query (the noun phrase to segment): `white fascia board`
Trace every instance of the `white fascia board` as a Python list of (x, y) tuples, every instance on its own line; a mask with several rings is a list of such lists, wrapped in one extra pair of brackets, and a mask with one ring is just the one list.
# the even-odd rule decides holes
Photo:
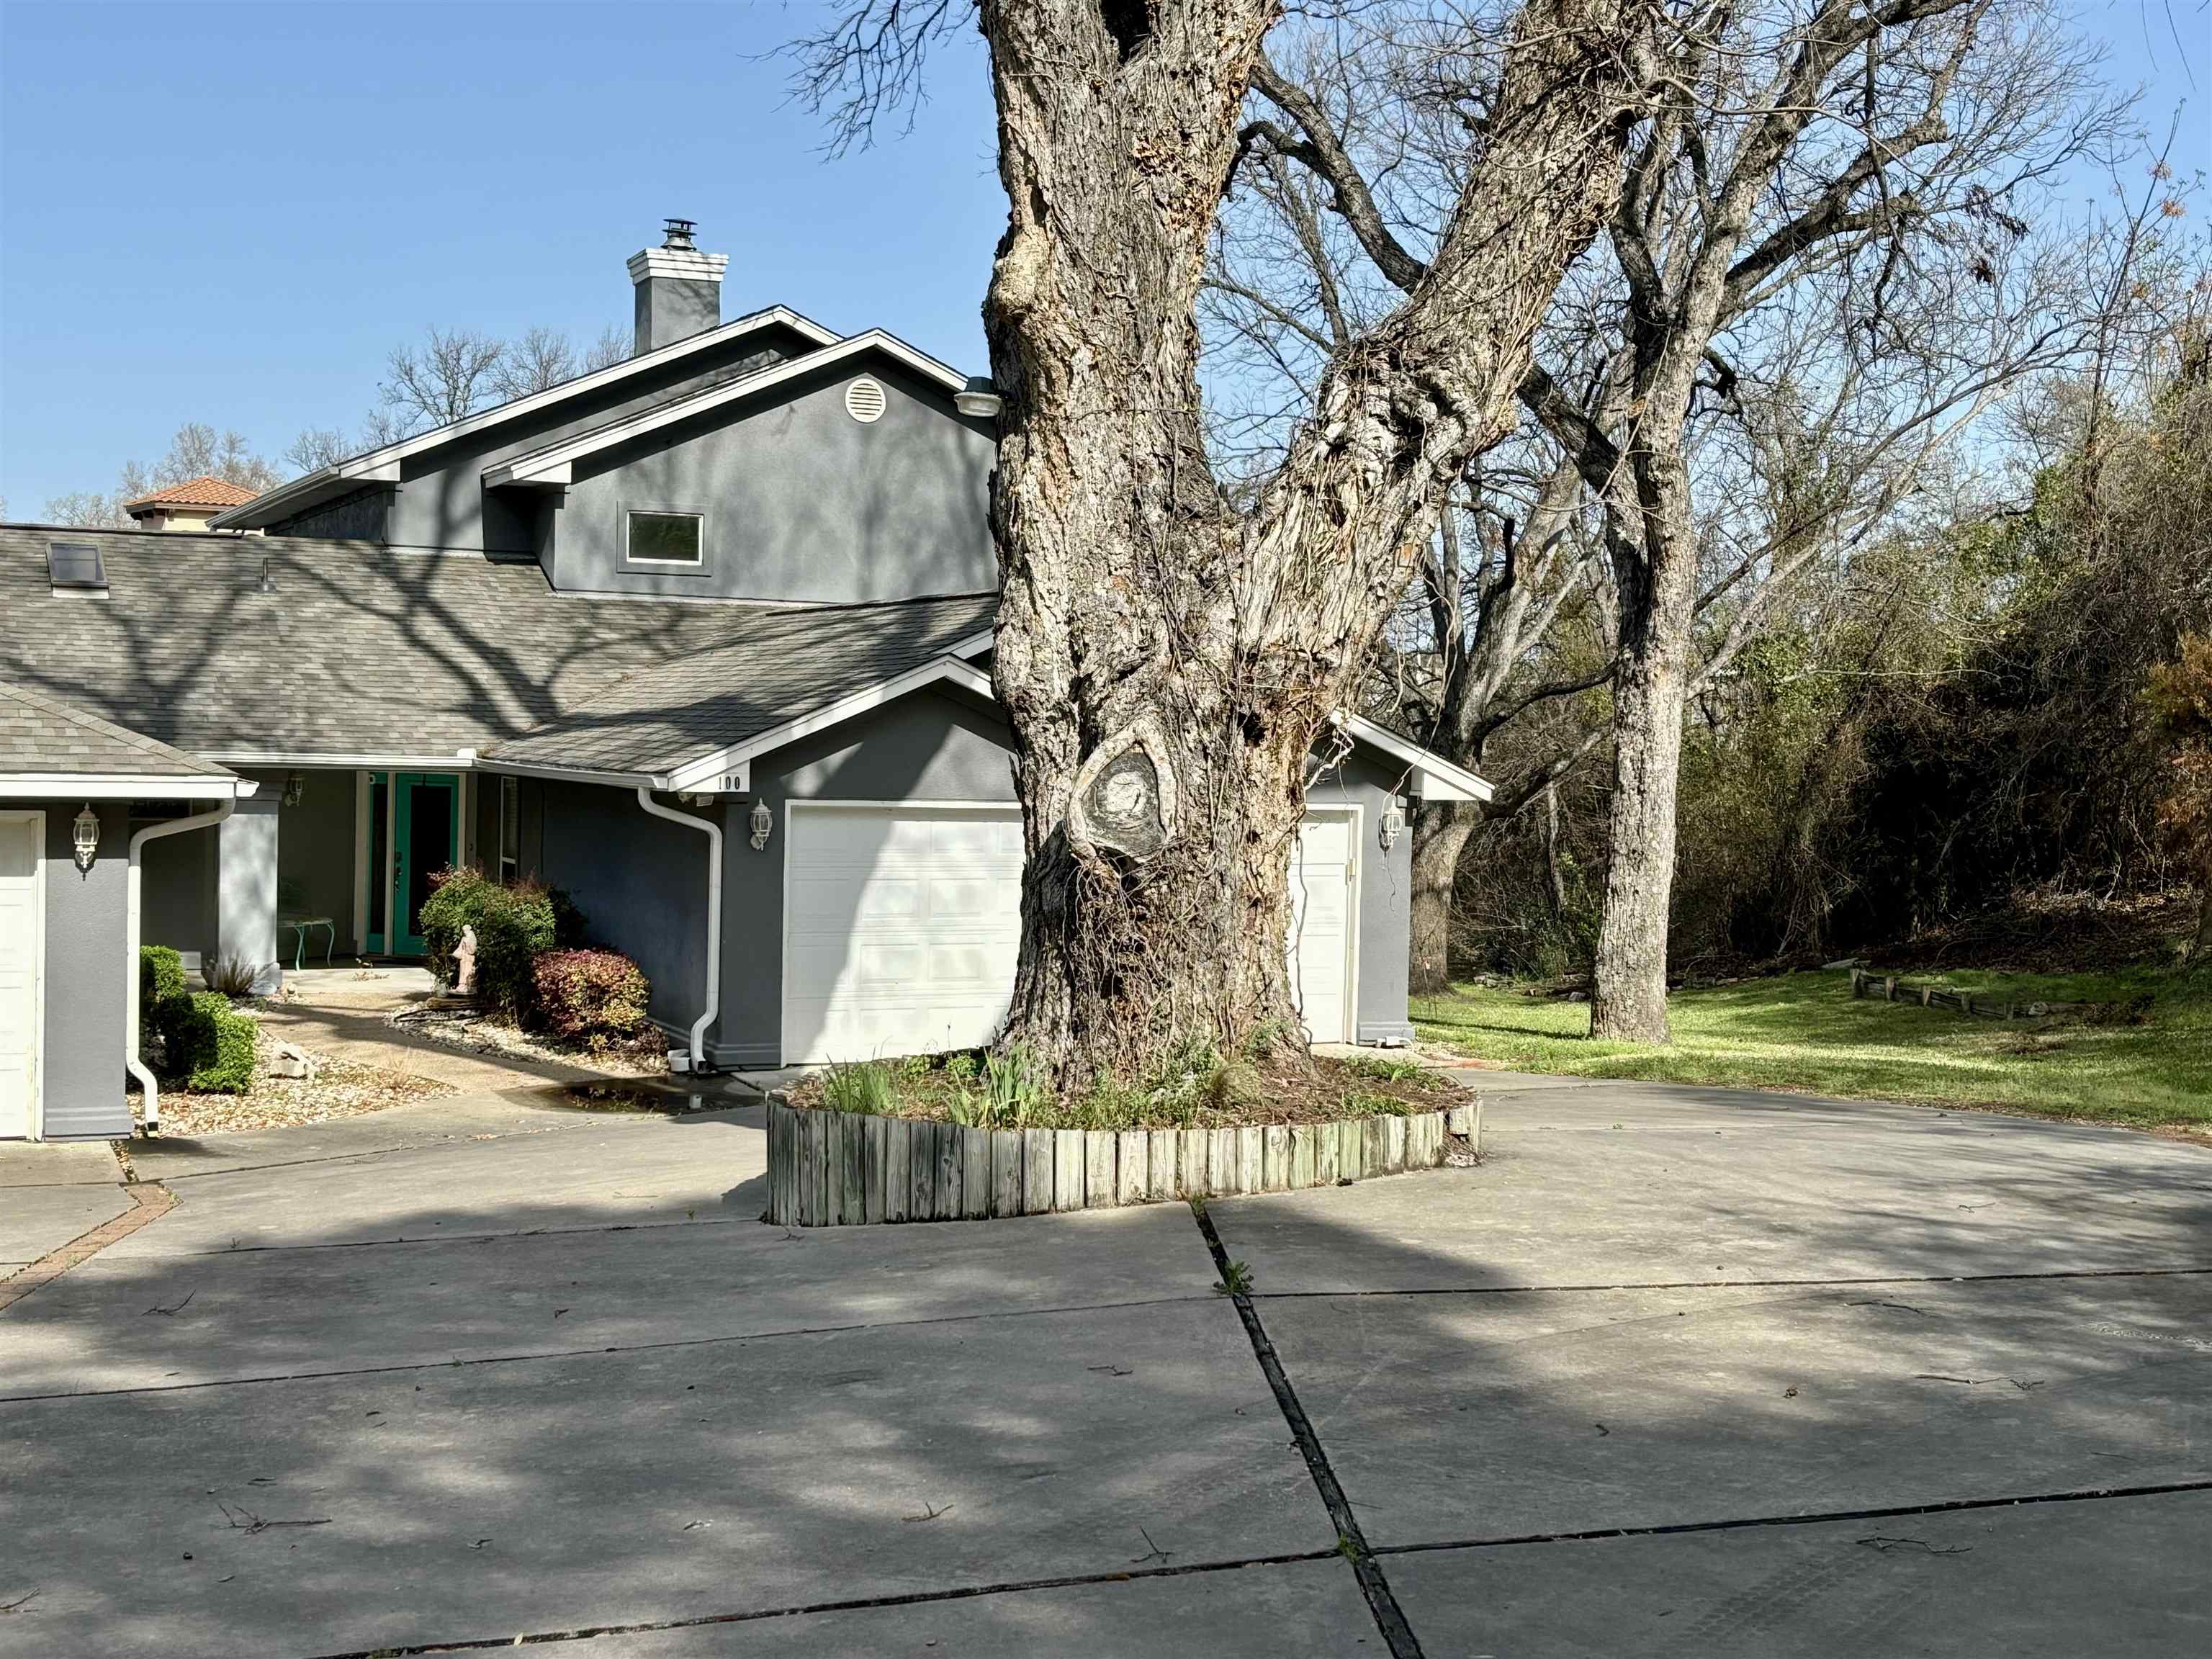
[(1490, 801), (1495, 793), (1492, 785), (1479, 775), (1408, 741), (1365, 716), (1350, 715), (1342, 723), (1349, 735), (1405, 763), (1415, 771), (1411, 792), (1430, 800)]
[(838, 342), (840, 336), (789, 308), (779, 305), (529, 395), (319, 470), (283, 484), (238, 507), (228, 509), (209, 521), (211, 529), (258, 528), (260, 524), (240, 522), (237, 516), (259, 507), (276, 508), (330, 484), (358, 482), (398, 482), (401, 460), (421, 452), (509, 420), (543, 410), (578, 394), (611, 386), (644, 369), (665, 365), (776, 323), (825, 348)]
[(486, 468), (481, 475), (485, 486), (568, 483), (572, 461), (704, 412), (708, 412), (870, 351), (880, 351), (920, 375), (956, 392), (966, 386), (966, 378), (880, 329), (872, 329), (775, 367), (621, 417), (603, 426)]
[(701, 788), (761, 755), (848, 720), (922, 688), (937, 684), (950, 684), (988, 699), (993, 694), (989, 678), (957, 657), (945, 653), (900, 674), (852, 693), (817, 711), (790, 720), (754, 737), (673, 768), (670, 774), (670, 787), (680, 791)]
[(956, 643), (949, 648), (947, 654), (971, 662), (977, 657), (988, 653), (995, 646), (995, 628), (984, 629)]
[(453, 772), (470, 770), (476, 763), (471, 751), (442, 753), (362, 752), (210, 750), (199, 751), (209, 760), (228, 767), (283, 768)]
[(475, 759), (475, 769), (493, 774), (530, 777), (543, 780), (580, 782), (627, 788), (644, 786), (660, 793), (673, 787), (667, 775), (661, 774), (615, 771), (560, 766), (556, 764), (511, 762), (489, 757)]
[(33, 773), (29, 774), (0, 774), (0, 799), (227, 799), (248, 798), (259, 787), (252, 780), (165, 775)]

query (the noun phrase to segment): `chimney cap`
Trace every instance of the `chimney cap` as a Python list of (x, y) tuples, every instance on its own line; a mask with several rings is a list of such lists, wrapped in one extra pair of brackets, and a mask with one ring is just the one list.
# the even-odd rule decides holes
[(694, 237), (696, 222), (686, 218), (670, 217), (664, 219), (664, 247), (692, 251), (696, 246)]

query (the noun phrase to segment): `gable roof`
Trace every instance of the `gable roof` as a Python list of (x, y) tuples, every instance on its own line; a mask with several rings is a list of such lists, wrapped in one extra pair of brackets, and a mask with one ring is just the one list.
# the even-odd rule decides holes
[(233, 794), (242, 780), (219, 765), (73, 707), (32, 687), (0, 681), (0, 798), (53, 793), (222, 796)]
[(229, 507), (242, 505), (256, 499), (256, 492), (210, 475), (205, 475), (152, 492), (123, 503), (125, 509), (171, 506)]
[(647, 433), (767, 391), (802, 376), (869, 353), (881, 353), (952, 392), (963, 391), (969, 382), (957, 371), (878, 328), (864, 331), (771, 368), (653, 405), (494, 465), (483, 471), (483, 483), (492, 487), (514, 484), (564, 485), (571, 483), (573, 462)]
[(556, 720), (493, 746), (480, 758), (489, 769), (579, 775), (664, 787), (676, 769), (701, 770), (701, 757), (791, 726), (979, 638), (987, 641), (998, 600), (988, 594), (754, 615), (737, 638), (711, 648), (641, 667), (601, 686)]
[(840, 337), (805, 316), (776, 305), (545, 389), (325, 466), (268, 491), (244, 504), (255, 511), (233, 509), (210, 520), (216, 529), (255, 528), (361, 483), (397, 482), (401, 462), (414, 454), (605, 388), (649, 369), (661, 368), (772, 325), (781, 325), (823, 347), (835, 343)]
[(732, 602), (659, 602), (556, 593), (535, 563), (393, 550), (338, 539), (131, 530), (70, 531), (102, 551), (109, 600), (96, 605), (51, 593), (44, 527), (0, 525), (0, 676), (142, 732), (233, 764), (451, 764), (463, 749), (484, 750), (572, 713), (594, 691), (628, 672), (796, 625), (779, 619), (838, 614)]

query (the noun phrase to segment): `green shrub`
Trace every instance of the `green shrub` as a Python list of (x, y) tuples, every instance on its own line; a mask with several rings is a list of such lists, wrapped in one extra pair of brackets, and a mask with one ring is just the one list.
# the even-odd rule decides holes
[(824, 1099), (831, 1109), (845, 1112), (889, 1115), (893, 1106), (893, 1079), (890, 1066), (884, 1062), (872, 1060), (855, 1063), (832, 1063), (824, 1079)]
[(257, 1022), (252, 1016), (234, 1007), (222, 994), (203, 991), (186, 998), (171, 1038), (170, 1058), (171, 1068), (184, 1076), (186, 1089), (195, 1092), (240, 1094), (249, 1091), (254, 1080)]
[[(534, 992), (533, 972), (536, 958), (557, 943), (556, 908), (550, 890), (533, 879), (503, 887), (471, 866), (449, 868), (433, 876), (433, 890), (419, 912), (417, 924), (428, 946), (428, 964), (437, 976), (451, 983), (454, 976), (454, 954), (465, 928), (473, 927), (476, 939), (476, 989), (487, 1008), (519, 1021), (529, 1012)], [(579, 925), (582, 918), (569, 906)]]
[(619, 953), (605, 950), (556, 949), (538, 956), (532, 969), (536, 1021), (550, 1034), (565, 1041), (583, 1042), (596, 1048), (632, 1042), (648, 1027), (649, 981), (635, 963)]
[(142, 1016), (150, 1019), (156, 1010), (170, 1000), (185, 995), (185, 980), (179, 951), (165, 945), (146, 945), (140, 947), (140, 1006)]

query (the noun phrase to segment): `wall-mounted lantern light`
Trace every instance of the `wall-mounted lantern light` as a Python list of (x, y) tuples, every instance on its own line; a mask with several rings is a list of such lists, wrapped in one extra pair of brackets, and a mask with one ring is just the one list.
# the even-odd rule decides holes
[(100, 820), (88, 802), (73, 821), (73, 843), (76, 863), (81, 871), (88, 871), (94, 859), (100, 836)]
[(294, 769), (287, 776), (282, 797), (282, 805), (288, 808), (295, 808), (300, 805), (304, 795), (305, 780), (303, 772)]
[(750, 844), (757, 850), (766, 850), (774, 825), (773, 814), (764, 800), (756, 799), (749, 813), (750, 837)]
[(1393, 848), (1405, 827), (1405, 817), (1398, 799), (1394, 796), (1384, 808), (1378, 821), (1378, 836), (1381, 848), (1387, 852)]

